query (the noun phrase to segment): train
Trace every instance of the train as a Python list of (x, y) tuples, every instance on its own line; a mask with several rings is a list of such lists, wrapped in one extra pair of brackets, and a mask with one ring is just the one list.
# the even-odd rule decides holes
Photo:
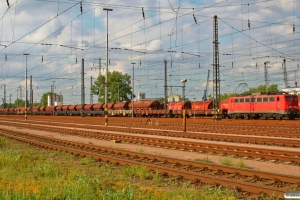
[[(178, 117), (183, 117), (183, 110), (185, 109), (186, 117), (192, 117), (217, 116), (221, 118), (236, 119), (294, 119), (299, 117), (299, 112), (300, 104), (298, 104), (298, 96), (289, 94), (262, 94), (258, 93), (253, 95), (230, 97), (229, 99), (220, 101), (218, 109), (214, 109), (213, 101), (209, 100), (205, 101), (183, 102), (169, 102), (166, 106), (162, 103), (156, 100), (143, 100), (131, 102), (110, 102), (107, 104), (108, 116), (131, 116), (133, 115), (137, 117), (167, 117), (171, 118)], [(74, 116), (78, 115), (101, 116), (105, 115), (105, 103), (96, 103), (94, 104), (61, 105), (53, 106), (38, 106), (28, 107), (26, 111), (27, 114), (36, 115), (65, 115)], [(14, 114), (21, 115), (25, 114), (25, 107), (19, 108), (10, 108), (0, 109), (0, 114)]]

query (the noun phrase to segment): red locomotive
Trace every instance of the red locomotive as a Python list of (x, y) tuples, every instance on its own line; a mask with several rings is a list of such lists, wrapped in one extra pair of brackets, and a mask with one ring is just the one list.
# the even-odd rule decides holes
[(233, 97), (229, 98), (228, 103), (228, 118), (232, 118), (237, 119), (239, 118), (244, 119), (294, 119), (298, 114), (298, 97), (295, 95), (285, 94), (265, 95), (256, 94), (249, 96), (243, 96)]

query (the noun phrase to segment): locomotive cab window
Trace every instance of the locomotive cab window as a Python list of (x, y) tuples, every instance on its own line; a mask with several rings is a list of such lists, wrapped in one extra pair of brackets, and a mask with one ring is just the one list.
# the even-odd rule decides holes
[(245, 98), (245, 102), (250, 102), (250, 98)]
[(256, 98), (251, 98), (251, 102), (256, 102)]
[(262, 98), (257, 98), (257, 102), (262, 102)]
[(234, 103), (238, 103), (239, 101), (239, 99), (234, 99)]
[(268, 102), (268, 97), (263, 97), (263, 102)]
[(244, 102), (244, 98), (241, 98), (240, 101), (242, 104)]
[(296, 102), (298, 101), (298, 97), (296, 95), (294, 98), (295, 103)]
[(291, 102), (292, 99), (291, 96), (286, 96), (286, 101)]
[(269, 102), (275, 102), (275, 98), (274, 97), (270, 97), (269, 100)]

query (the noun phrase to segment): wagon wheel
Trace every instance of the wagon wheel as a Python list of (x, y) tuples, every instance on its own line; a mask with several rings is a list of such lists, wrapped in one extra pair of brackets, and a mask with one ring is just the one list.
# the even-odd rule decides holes
[(245, 114), (244, 117), (244, 119), (248, 120), (249, 118), (248, 114)]

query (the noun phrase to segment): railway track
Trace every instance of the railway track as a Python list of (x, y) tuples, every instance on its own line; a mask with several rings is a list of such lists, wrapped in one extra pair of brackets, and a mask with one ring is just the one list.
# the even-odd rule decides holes
[[(216, 133), (228, 134), (243, 135), (256, 136), (294, 138), (300, 138), (300, 127), (297, 120), (293, 121), (268, 121), (260, 120), (255, 123), (249, 121), (241, 120), (224, 120), (220, 122), (216, 122), (209, 120), (202, 120), (196, 119), (197, 123), (193, 122), (195, 121), (191, 119), (187, 124), (187, 131), (197, 132)], [(121, 118), (119, 117), (109, 121), (109, 126), (114, 126), (144, 128), (150, 128), (160, 130), (167, 130), (182, 131), (182, 121), (178, 119), (171, 119), (178, 122), (169, 122), (170, 119), (158, 118), (153, 118), (152, 126), (145, 125), (146, 118), (133, 118), (135, 119)], [(55, 121), (62, 122), (62, 121), (72, 123), (77, 122), (81, 124), (98, 125), (103, 125), (104, 120), (102, 118), (90, 117), (82, 118), (68, 116), (68, 117), (42, 116), (42, 118), (47, 119), (51, 119), (54, 123)], [(3, 117), (2, 120), (7, 120), (9, 117)], [(157, 125), (155, 121), (159, 121)], [(34, 115), (33, 118), (37, 118)]]
[[(300, 128), (298, 120), (290, 121), (273, 121), (257, 120), (253, 121), (239, 120), (224, 120), (220, 122), (216, 122), (206, 119), (198, 119), (194, 120), (190, 118), (187, 124), (187, 131), (197, 132), (218, 133), (228, 134), (260, 136), (273, 137), (296, 138), (300, 138)], [(31, 116), (31, 118), (42, 118), (50, 120), (53, 122), (57, 121), (62, 122), (77, 123), (95, 125), (103, 125), (104, 123), (103, 118), (95, 117), (91, 117), (81, 118), (69, 116), (70, 117), (44, 116)], [(153, 118), (151, 128), (161, 130), (159, 129), (166, 130), (182, 131), (182, 121), (178, 119)], [(146, 128), (150, 128), (146, 124), (145, 126), (146, 118), (136, 118), (114, 117), (113, 120), (109, 120), (109, 126), (122, 126), (127, 127)], [(12, 116), (6, 116), (1, 119), (6, 120)], [(21, 119), (21, 116), (16, 116)], [(10, 119), (15, 120), (15, 117)], [(156, 120), (158, 122), (156, 125)]]
[[(74, 129), (74, 127), (70, 128), (62, 127), (54, 125), (47, 125), (33, 124), (25, 123), (9, 122), (8, 124), (31, 129), (41, 130), (85, 137), (106, 140), (118, 140), (127, 143), (152, 146), (164, 148), (204, 153), (211, 153), (221, 155), (227, 155), (249, 159), (263, 160), (271, 160), (274, 162), (284, 162), (299, 165), (300, 163), (300, 150), (298, 149), (274, 148), (268, 147), (240, 145), (241, 144), (226, 144), (218, 142), (211, 142), (188, 139), (182, 140), (182, 138), (171, 138), (173, 139), (157, 136), (153, 137), (153, 135), (148, 136), (143, 134), (138, 134), (132, 135), (132, 130), (122, 129), (124, 131), (129, 131), (131, 134), (121, 133), (120, 128), (118, 132), (114, 130), (107, 130), (111, 127), (106, 127), (106, 130), (94, 130), (81, 128)], [(147, 131), (149, 130), (136, 129), (140, 131)]]
[[(194, 139), (215, 141), (219, 141), (239, 143), (253, 144), (264, 145), (276, 146), (289, 147), (300, 147), (300, 139), (296, 138), (284, 138), (260, 136), (240, 135), (233, 134), (213, 133), (195, 132), (189, 131), (184, 133), (177, 131), (157, 129), (150, 129), (146, 126), (142, 127), (131, 127), (129, 128), (124, 126), (122, 127), (113, 127), (111, 126), (107, 127), (100, 125), (96, 125), (76, 124), (72, 123), (68, 124), (64, 123), (53, 123), (43, 122), (43, 124), (48, 125), (52, 125), (64, 127), (80, 128), (89, 129), (110, 131), (123, 132), (140, 134), (153, 135), (165, 136), (172, 137), (178, 137)], [(32, 124), (39, 124), (39, 122), (29, 122)], [(8, 123), (10, 122), (2, 120), (3, 123)], [(15, 123), (14, 121), (10, 123)]]
[(166, 174), (176, 176), (178, 180), (190, 180), (194, 184), (204, 184), (221, 185), (225, 187), (238, 190), (240, 195), (239, 198), (248, 198), (252, 197), (254, 199), (259, 195), (263, 193), (269, 195), (274, 194), (283, 199), (283, 193), (300, 188), (300, 177), (283, 175), (271, 173), (225, 166), (190, 161), (155, 155), (151, 155), (143, 153), (120, 150), (72, 141), (59, 139), (33, 134), (27, 133), (20, 131), (14, 131), (0, 127), (0, 135), (23, 142), (40, 147), (45, 148), (64, 151), (79, 156), (86, 156), (91, 157), (99, 161), (123, 165), (144, 165), (150, 170), (159, 172), (162, 174)]

